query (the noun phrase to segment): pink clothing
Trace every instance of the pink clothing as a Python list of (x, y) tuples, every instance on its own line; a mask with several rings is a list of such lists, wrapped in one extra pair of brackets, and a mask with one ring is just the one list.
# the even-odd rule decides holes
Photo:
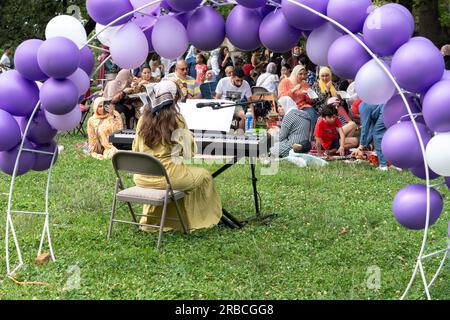
[(197, 75), (196, 82), (201, 84), (202, 83), (203, 83), (205, 79), (206, 73), (208, 69), (207, 65), (203, 64), (196, 64), (196, 71)]

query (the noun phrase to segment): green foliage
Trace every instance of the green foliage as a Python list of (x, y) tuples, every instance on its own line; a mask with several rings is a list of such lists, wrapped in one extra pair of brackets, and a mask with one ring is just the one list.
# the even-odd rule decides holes
[[(46, 282), (48, 286), (17, 285), (5, 276), (3, 247), (0, 254), (0, 299), (398, 299), (409, 281), (421, 243), (422, 233), (408, 231), (398, 225), (390, 211), (392, 199), (398, 190), (408, 184), (419, 181), (406, 172), (378, 172), (365, 165), (352, 166), (335, 162), (325, 169), (299, 168), (284, 162), (275, 176), (258, 176), (263, 212), (279, 214), (268, 225), (252, 224), (241, 230), (232, 230), (222, 227), (196, 231), (188, 235), (177, 233), (165, 233), (162, 250), (155, 251), (157, 234), (146, 234), (129, 225), (116, 225), (112, 240), (106, 241), (106, 235), (114, 183), (114, 175), (110, 161), (99, 161), (86, 156), (74, 146), (82, 142), (81, 138), (68, 137), (59, 142), (65, 146), (54, 169), (50, 202), (50, 225), (57, 262), (41, 266), (32, 264), (44, 221), (40, 217), (14, 216), (15, 224), (24, 257), (25, 266), (17, 275), (17, 280)], [(251, 215), (253, 208), (249, 167), (236, 165), (216, 180), (224, 207), (241, 218)], [(18, 178), (13, 210), (42, 210), (44, 206), (43, 195), (46, 174), (32, 173)], [(430, 231), (430, 250), (446, 246), (447, 222), (450, 217), (447, 207), (438, 222)], [(447, 264), (431, 291), (435, 299), (449, 299), (450, 268)], [(367, 286), (371, 270), (375, 266), (381, 269), (381, 285), (378, 289)], [(80, 271), (80, 288), (68, 288), (64, 286), (78, 267)], [(430, 273), (437, 269), (440, 259), (427, 259), (425, 269)], [(417, 281), (409, 298), (425, 298)], [(7, 192), (10, 179), (2, 174), (0, 178), (1, 192)], [(0, 208), (6, 208), (7, 195), (0, 193)], [(129, 219), (126, 207), (121, 206), (122, 218)], [(4, 227), (0, 231), (0, 243), (4, 243)], [(0, 226), (5, 226), (5, 214), (0, 216)], [(203, 166), (211, 172), (219, 166)], [(448, 191), (442, 187), (443, 196), (448, 199)]]

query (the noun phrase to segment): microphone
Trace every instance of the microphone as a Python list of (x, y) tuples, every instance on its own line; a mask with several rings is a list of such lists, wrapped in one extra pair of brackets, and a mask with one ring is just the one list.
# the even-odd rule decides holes
[(198, 108), (202, 108), (207, 107), (216, 108), (220, 106), (221, 105), (220, 102), (210, 102), (206, 103), (197, 103), (196, 106)]

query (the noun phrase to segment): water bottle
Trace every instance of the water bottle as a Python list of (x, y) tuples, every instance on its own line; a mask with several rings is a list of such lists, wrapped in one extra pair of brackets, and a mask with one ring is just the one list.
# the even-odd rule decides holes
[(253, 128), (253, 116), (250, 110), (251, 109), (249, 109), (246, 114), (246, 119), (245, 128), (246, 132), (250, 132)]

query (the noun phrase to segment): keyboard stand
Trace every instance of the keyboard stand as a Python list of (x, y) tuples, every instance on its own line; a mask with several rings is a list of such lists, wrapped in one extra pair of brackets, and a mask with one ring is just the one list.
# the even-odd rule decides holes
[[(222, 223), (231, 228), (242, 228), (246, 224), (252, 221), (259, 221), (266, 222), (268, 218), (272, 217), (273, 215), (262, 216), (260, 210), (260, 206), (257, 189), (257, 183), (258, 179), (256, 177), (255, 163), (256, 159), (252, 158), (250, 161), (250, 165), (252, 176), (252, 186), (254, 199), (255, 211), (255, 216), (250, 217), (242, 221), (241, 221), (234, 216), (225, 209), (223, 209), (223, 215), (221, 219)], [(215, 178), (231, 167), (239, 161), (242, 157), (235, 157), (212, 174), (212, 177)]]

